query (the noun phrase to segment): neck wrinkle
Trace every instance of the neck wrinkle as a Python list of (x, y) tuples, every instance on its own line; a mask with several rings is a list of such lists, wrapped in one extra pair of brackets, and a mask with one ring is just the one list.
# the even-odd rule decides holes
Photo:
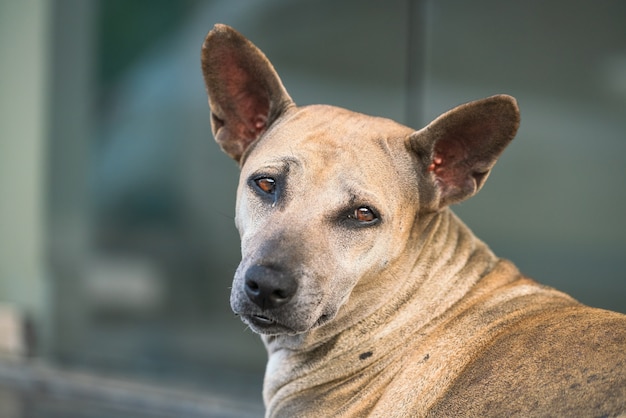
[(450, 210), (447, 209), (434, 215), (424, 232), (420, 247), (420, 251), (416, 258), (409, 274), (413, 281), (409, 281), (406, 293), (413, 308), (411, 311), (423, 313), (428, 316), (429, 320), (445, 311), (461, 299), (485, 276), (494, 268), (499, 259), (493, 253), (486, 244), (479, 240), (463, 222)]

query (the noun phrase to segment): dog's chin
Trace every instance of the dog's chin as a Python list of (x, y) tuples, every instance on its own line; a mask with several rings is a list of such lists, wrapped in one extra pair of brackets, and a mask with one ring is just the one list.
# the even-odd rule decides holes
[(286, 324), (272, 318), (263, 315), (255, 314), (247, 314), (245, 315), (240, 315), (241, 320), (254, 332), (261, 335), (273, 336), (282, 335), (297, 335), (307, 332), (324, 324), (331, 319), (329, 315), (322, 315), (318, 320), (311, 324)]

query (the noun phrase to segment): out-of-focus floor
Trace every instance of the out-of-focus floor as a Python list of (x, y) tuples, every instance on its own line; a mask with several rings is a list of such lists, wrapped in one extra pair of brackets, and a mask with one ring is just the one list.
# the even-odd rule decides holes
[(111, 417), (130, 418), (156, 418), (183, 417), (187, 418), (206, 417), (242, 418), (263, 416), (263, 408), (258, 402), (224, 395), (164, 387), (77, 372), (64, 371), (30, 361), (0, 360), (0, 418), (107, 418)]

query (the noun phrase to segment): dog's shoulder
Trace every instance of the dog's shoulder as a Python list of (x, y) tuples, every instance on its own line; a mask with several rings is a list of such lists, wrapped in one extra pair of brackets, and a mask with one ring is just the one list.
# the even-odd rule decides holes
[(626, 315), (578, 305), (559, 309), (548, 310), (526, 318), (498, 335), (490, 344), (471, 361), (432, 410), (433, 415), (512, 416), (519, 414), (569, 416), (613, 416), (626, 412), (626, 365), (623, 352), (626, 348)]

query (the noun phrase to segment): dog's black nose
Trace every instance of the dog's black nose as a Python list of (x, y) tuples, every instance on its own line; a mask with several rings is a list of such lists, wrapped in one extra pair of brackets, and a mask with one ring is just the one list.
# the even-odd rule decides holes
[(269, 267), (254, 265), (247, 270), (245, 276), (245, 291), (250, 300), (262, 309), (273, 309), (285, 304), (295, 295), (298, 286), (296, 280), (291, 276), (279, 270)]

